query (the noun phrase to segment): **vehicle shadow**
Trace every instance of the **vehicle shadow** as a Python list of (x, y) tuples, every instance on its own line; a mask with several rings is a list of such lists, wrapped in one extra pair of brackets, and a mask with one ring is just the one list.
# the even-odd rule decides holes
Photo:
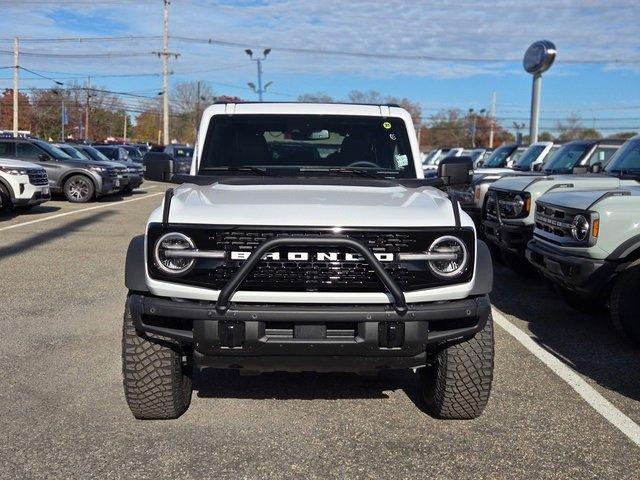
[(504, 266), (495, 265), (496, 280), (491, 298), (493, 305), (505, 314), (513, 316), (525, 321), (536, 342), (579, 373), (593, 380), (600, 385), (634, 400), (640, 400), (640, 350), (616, 332), (610, 322), (606, 311), (594, 311), (590, 313), (583, 313), (571, 308), (540, 279), (523, 278)]
[(43, 205), (38, 205), (27, 210), (23, 210), (17, 209), (11, 212), (4, 212), (0, 211), (0, 221), (11, 220), (20, 216), (20, 217), (51, 213), (56, 212), (62, 208), (57, 206)]
[(301, 399), (305, 400), (318, 399), (382, 399), (389, 398), (389, 392), (402, 390), (412, 402), (424, 411), (419, 389), (419, 376), (410, 370), (395, 370), (379, 372), (376, 376), (364, 376), (346, 373), (289, 373), (283, 372), (265, 373), (254, 376), (243, 376), (233, 370), (206, 369), (194, 375), (194, 389), (198, 392), (198, 396), (204, 398), (281, 399)]
[(52, 229), (48, 229), (40, 233), (28, 237), (20, 241), (13, 242), (6, 246), (0, 247), (0, 261), (9, 257), (23, 252), (31, 248), (41, 246), (62, 237), (66, 236), (87, 226), (97, 223), (114, 214), (113, 212), (103, 211), (89, 217), (81, 218)]

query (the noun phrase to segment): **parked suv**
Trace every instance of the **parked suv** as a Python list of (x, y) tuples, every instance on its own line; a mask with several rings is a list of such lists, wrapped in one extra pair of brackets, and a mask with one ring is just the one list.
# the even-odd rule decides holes
[(0, 150), (5, 152), (5, 157), (26, 161), (36, 164), (45, 169), (47, 174), (51, 192), (62, 192), (69, 202), (82, 203), (87, 202), (118, 189), (119, 185), (115, 169), (107, 164), (99, 162), (90, 162), (74, 159), (61, 150), (41, 140), (18, 138), (0, 138)]
[(477, 229), (481, 227), (481, 216), (482, 208), (486, 194), (491, 184), (501, 178), (508, 176), (518, 175), (522, 173), (531, 171), (532, 166), (541, 164), (549, 154), (553, 146), (553, 142), (536, 142), (527, 148), (512, 165), (511, 168), (479, 168), (475, 170), (473, 180), (469, 186), (464, 190), (454, 190), (450, 191), (460, 202), (463, 209), (469, 214), (476, 224)]
[(462, 158), (443, 159), (439, 167), (440, 178), (424, 179), (411, 117), (404, 108), (382, 105), (286, 104), (214, 104), (204, 112), (193, 169), (150, 216), (145, 234), (132, 239), (127, 254), (125, 284), (129, 291), (124, 318), (123, 367), (125, 397), (135, 418), (174, 418), (182, 414), (190, 403), (192, 370), (210, 367), (235, 369), (247, 373), (267, 371), (344, 371), (364, 373), (397, 368), (419, 368), (426, 409), (439, 418), (475, 418), (482, 412), (489, 398), (493, 367), (493, 329), (488, 295), (492, 286), (492, 263), (486, 244), (477, 240), (472, 220), (437, 186), (468, 182), (471, 160)]
[(141, 165), (128, 160), (111, 160), (100, 150), (88, 145), (79, 144), (71, 146), (86, 157), (94, 161), (107, 162), (113, 165), (117, 172), (120, 183), (119, 191), (126, 193), (130, 193), (135, 189), (141, 186), (144, 180), (144, 167)]
[[(586, 190), (573, 188), (558, 188), (541, 196), (536, 203), (534, 238), (528, 243), (527, 258), (540, 272), (573, 296), (572, 304), (587, 309), (595, 300), (608, 301), (613, 323), (640, 346), (640, 322), (638, 294), (640, 283), (640, 186), (624, 188)], [(640, 164), (638, 170), (640, 176)]]
[(0, 211), (10, 211), (15, 208), (26, 209), (50, 200), (50, 191), (49, 184), (46, 172), (42, 167), (31, 163), (3, 158), (3, 154), (0, 150)]
[(565, 184), (575, 184), (578, 180), (587, 188), (591, 185), (598, 186), (604, 176), (588, 174), (587, 172), (599, 172), (611, 159), (613, 155), (620, 147), (622, 140), (581, 140), (570, 142), (561, 147), (546, 164), (542, 172), (501, 178), (491, 185), (485, 198), (482, 213), (482, 228), (487, 239), (500, 248), (508, 261), (516, 270), (527, 267), (526, 262), (522, 263), (527, 243), (533, 236), (535, 202), (538, 197), (550, 189)]

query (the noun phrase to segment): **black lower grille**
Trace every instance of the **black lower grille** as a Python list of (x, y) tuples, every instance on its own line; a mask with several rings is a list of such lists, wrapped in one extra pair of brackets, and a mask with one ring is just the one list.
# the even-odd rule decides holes
[[(380, 262), (403, 290), (408, 291), (467, 282), (472, 279), (475, 251), (473, 230), (468, 228), (457, 230), (437, 228), (408, 229), (396, 228), (342, 228), (338, 231), (330, 228), (291, 228), (257, 227), (251, 228), (184, 225), (165, 227), (160, 224), (151, 224), (147, 233), (149, 273), (152, 278), (218, 290), (225, 286), (243, 264), (244, 258), (237, 254), (247, 254), (268, 239), (285, 236), (330, 235), (343, 235), (360, 241), (375, 254), (392, 254), (393, 260)], [(260, 261), (240, 286), (238, 290), (259, 291), (377, 292), (386, 290), (370, 264), (357, 255), (348, 258), (353, 252), (343, 247), (305, 247), (283, 248), (272, 251), (273, 256)], [(199, 250), (226, 251), (225, 259), (199, 259), (192, 270), (180, 277), (169, 277), (156, 267), (153, 258), (154, 244), (167, 229), (187, 234)], [(399, 261), (398, 253), (417, 253), (426, 251), (434, 240), (444, 235), (456, 235), (466, 243), (470, 256), (467, 269), (461, 276), (453, 279), (444, 279), (434, 275), (425, 260)], [(303, 252), (307, 259), (299, 260), (291, 252)], [(328, 257), (329, 251), (334, 257)]]
[[(384, 287), (374, 271), (367, 262), (280, 262), (266, 261), (259, 264), (242, 284), (242, 290), (267, 290), (267, 286), (286, 291), (298, 291), (302, 286), (305, 291), (382, 291)], [(385, 268), (403, 289), (409, 289), (419, 280), (419, 276), (408, 269), (395, 265)], [(225, 264), (210, 270), (210, 277), (214, 285), (223, 285), (229, 281), (239, 268), (241, 264), (233, 265)]]
[(33, 185), (40, 186), (49, 185), (47, 173), (44, 169), (28, 169), (27, 172), (29, 179), (29, 183)]

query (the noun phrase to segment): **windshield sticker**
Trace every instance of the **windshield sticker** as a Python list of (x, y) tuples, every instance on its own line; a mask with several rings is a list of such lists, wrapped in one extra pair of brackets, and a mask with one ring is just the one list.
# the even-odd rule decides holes
[(383, 125), (384, 128), (388, 130), (389, 128), (390, 130), (392, 126), (390, 122), (384, 122)]
[(394, 155), (395, 162), (398, 168), (402, 168), (407, 166), (408, 164), (408, 159), (407, 155), (403, 155), (398, 154)]

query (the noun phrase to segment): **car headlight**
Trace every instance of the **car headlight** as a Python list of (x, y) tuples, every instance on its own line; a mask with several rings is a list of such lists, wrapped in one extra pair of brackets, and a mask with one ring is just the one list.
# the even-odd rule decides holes
[(428, 263), (430, 269), (437, 277), (448, 279), (461, 275), (466, 269), (469, 259), (469, 255), (468, 250), (464, 242), (459, 238), (452, 236), (444, 236), (436, 239), (429, 248), (428, 253), (450, 254), (450, 258), (439, 260), (430, 260)]
[(588, 239), (590, 231), (590, 223), (588, 219), (583, 215), (578, 214), (573, 218), (571, 229), (571, 233), (574, 239), (580, 242), (582, 242)]
[(15, 167), (8, 167), (0, 166), (0, 170), (8, 174), (15, 175), (26, 175), (28, 174), (26, 169)]
[(87, 168), (92, 171), (97, 172), (105, 172), (108, 170), (104, 167), (92, 165), (88, 165)]
[(181, 233), (176, 232), (172, 232), (163, 235), (156, 241), (154, 249), (154, 260), (157, 267), (163, 272), (172, 275), (183, 275), (192, 269), (196, 261), (194, 258), (187, 258), (170, 256), (172, 252), (195, 249), (195, 245), (191, 238)]
[(516, 195), (513, 200), (513, 212), (515, 216), (520, 216), (523, 210), (525, 203), (525, 202), (521, 195)]

